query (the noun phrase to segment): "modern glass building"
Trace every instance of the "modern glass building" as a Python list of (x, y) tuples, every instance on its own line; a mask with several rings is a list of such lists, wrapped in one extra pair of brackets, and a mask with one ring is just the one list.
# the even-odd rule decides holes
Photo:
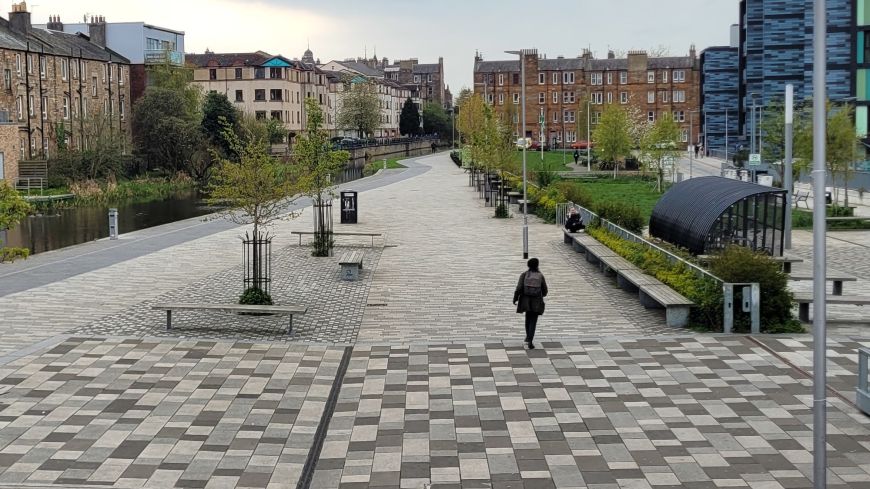
[(701, 101), (704, 144), (709, 155), (725, 159), (732, 151), (740, 136), (738, 129), (739, 111), (739, 80), (737, 76), (739, 61), (739, 51), (737, 47), (722, 46), (708, 48), (700, 54), (701, 72)]

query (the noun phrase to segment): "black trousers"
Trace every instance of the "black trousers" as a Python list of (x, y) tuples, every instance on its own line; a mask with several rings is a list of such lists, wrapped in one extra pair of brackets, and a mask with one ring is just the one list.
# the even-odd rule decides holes
[(525, 314), (525, 326), (526, 334), (525, 341), (531, 343), (534, 338), (537, 322), (540, 315), (538, 313), (527, 311)]

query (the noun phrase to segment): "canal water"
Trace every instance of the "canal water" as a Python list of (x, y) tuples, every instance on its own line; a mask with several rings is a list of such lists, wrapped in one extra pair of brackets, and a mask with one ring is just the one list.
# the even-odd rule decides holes
[[(204, 195), (193, 189), (175, 195), (165, 200), (140, 203), (133, 202), (61, 209), (26, 218), (18, 226), (6, 231), (0, 230), (0, 240), (6, 246), (27, 248), (34, 254), (108, 237), (108, 207), (117, 207), (119, 214), (119, 232), (123, 234), (138, 230), (213, 213), (218, 209), (207, 205)], [(362, 178), (362, 168), (348, 168), (336, 179), (339, 184)]]

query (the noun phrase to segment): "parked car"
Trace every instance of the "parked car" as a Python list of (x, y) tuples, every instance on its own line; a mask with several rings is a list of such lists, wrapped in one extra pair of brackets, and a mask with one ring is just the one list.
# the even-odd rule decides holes
[(593, 144), (591, 144), (587, 141), (577, 141), (571, 144), (571, 149), (586, 149), (591, 146), (595, 147), (594, 146), (594, 142)]
[(544, 151), (548, 151), (547, 142), (533, 141), (529, 147), (528, 146), (528, 150), (533, 151), (539, 151), (543, 148)]

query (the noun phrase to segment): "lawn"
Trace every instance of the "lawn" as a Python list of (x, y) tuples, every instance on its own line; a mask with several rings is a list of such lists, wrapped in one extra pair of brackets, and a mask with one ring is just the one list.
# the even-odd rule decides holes
[[(568, 171), (571, 169), (566, 164), (573, 162), (573, 152), (567, 152), (564, 157), (565, 166), (563, 163), (563, 154), (559, 151), (544, 151), (544, 159), (542, 163), (540, 151), (527, 151), (527, 169), (530, 171), (536, 171), (542, 168), (542, 166), (551, 171)], [(522, 163), (522, 151), (517, 151), (515, 155), (515, 162), (521, 170)]]
[(637, 177), (629, 177), (613, 179), (608, 177), (601, 177), (595, 180), (583, 181), (577, 181), (565, 180), (578, 189), (580, 195), (584, 196), (592, 202), (590, 206), (594, 207), (594, 204), (608, 202), (620, 202), (637, 206), (641, 211), (645, 221), (648, 221), (654, 207), (662, 195), (656, 191), (653, 182)]

